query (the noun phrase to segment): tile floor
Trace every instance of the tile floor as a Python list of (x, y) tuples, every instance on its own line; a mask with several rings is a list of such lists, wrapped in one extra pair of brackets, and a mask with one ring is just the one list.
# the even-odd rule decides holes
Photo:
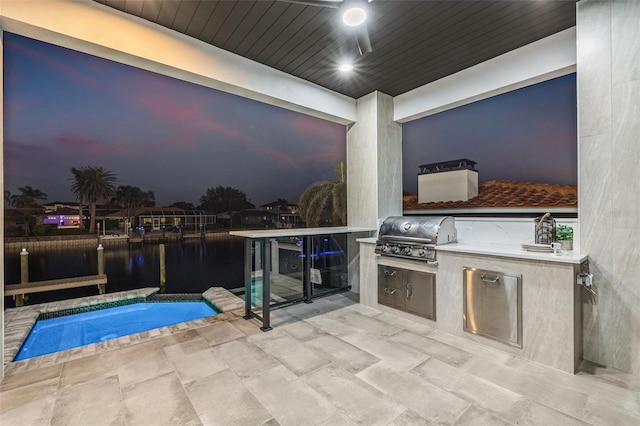
[(350, 294), (340, 294), (273, 312), (274, 330), (263, 334), (256, 323), (235, 317), (153, 339), (40, 368), (11, 373), (0, 384), (0, 423), (8, 425), (159, 425), (166, 424), (189, 425), (419, 425), (442, 424), (469, 425), (570, 425), (585, 424), (608, 425), (640, 425), (640, 377), (587, 364), (578, 375), (569, 375), (421, 325), (359, 305)]

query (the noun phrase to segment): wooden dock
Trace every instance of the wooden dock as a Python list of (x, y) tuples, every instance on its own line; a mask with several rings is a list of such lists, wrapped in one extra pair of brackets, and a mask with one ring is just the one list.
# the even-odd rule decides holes
[(106, 274), (94, 275), (60, 279), (41, 281), (31, 282), (24, 284), (17, 284), (5, 285), (4, 296), (22, 296), (27, 294), (48, 291), (81, 287), (95, 285), (97, 285), (100, 294), (104, 294), (106, 290), (107, 278)]

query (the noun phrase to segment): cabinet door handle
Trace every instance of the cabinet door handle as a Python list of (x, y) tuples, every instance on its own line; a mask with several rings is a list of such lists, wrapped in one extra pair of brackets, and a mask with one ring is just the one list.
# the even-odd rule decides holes
[(407, 284), (406, 297), (407, 299), (411, 297), (412, 295), (412, 286), (411, 284)]
[(393, 289), (386, 287), (385, 286), (384, 292), (387, 294), (392, 295), (396, 293), (397, 289), (393, 288)]
[(500, 278), (499, 276), (495, 276), (495, 278), (491, 279), (487, 278), (487, 275), (482, 273), (481, 280), (488, 283), (496, 284), (499, 280)]
[(384, 273), (385, 275), (390, 276), (394, 276), (396, 273), (395, 269), (394, 271), (390, 271), (386, 269), (385, 268)]

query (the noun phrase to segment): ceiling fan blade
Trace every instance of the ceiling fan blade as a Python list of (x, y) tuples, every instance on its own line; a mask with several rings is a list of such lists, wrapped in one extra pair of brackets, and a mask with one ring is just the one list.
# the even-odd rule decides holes
[(342, 0), (276, 0), (279, 1), (289, 3), (298, 4), (306, 6), (314, 6), (319, 7), (332, 8), (336, 9), (340, 8)]
[(373, 51), (368, 31), (366, 25), (363, 25), (355, 30), (355, 35), (359, 50), (361, 55), (364, 55)]

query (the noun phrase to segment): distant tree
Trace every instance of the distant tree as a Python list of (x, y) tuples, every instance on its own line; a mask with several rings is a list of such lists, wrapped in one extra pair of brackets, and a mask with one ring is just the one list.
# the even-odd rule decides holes
[(196, 209), (194, 205), (192, 203), (180, 201), (181, 202), (175, 202), (168, 207), (172, 207), (179, 208), (185, 210), (194, 210)]
[(47, 200), (47, 195), (43, 192), (30, 186), (25, 186), (23, 187), (19, 187), (20, 194), (11, 195), (10, 191), (5, 191), (5, 201), (9, 200), (9, 205), (24, 209), (22, 212), (24, 219), (24, 228), (25, 236), (29, 236), (36, 223), (36, 218), (29, 209), (39, 208), (38, 200)]
[(340, 162), (336, 167), (336, 179), (332, 181), (323, 181), (315, 183), (308, 187), (303, 193), (300, 198), (299, 204), (300, 208), (300, 215), (309, 227), (318, 227), (322, 212), (326, 209), (331, 212), (333, 225), (338, 226), (346, 225), (346, 186), (344, 168), (344, 163)]
[(39, 207), (37, 200), (47, 200), (47, 195), (43, 192), (30, 186), (23, 187), (19, 187), (18, 189), (22, 194), (10, 195), (10, 191), (5, 191), (5, 201), (8, 195), (10, 200), (10, 204), (14, 206), (19, 208), (34, 207)]
[(115, 192), (116, 175), (100, 166), (93, 167), (87, 166), (79, 169), (71, 168), (71, 172), (73, 175), (71, 189), (78, 199), (80, 207), (80, 222), (82, 222), (82, 205), (84, 201), (88, 202), (90, 211), (90, 222), (89, 233), (95, 232), (96, 208), (98, 202), (108, 202)]
[(138, 207), (151, 207), (155, 206), (155, 195), (153, 191), (144, 191), (138, 187), (127, 185), (122, 185), (117, 187), (114, 196), (111, 200), (111, 203), (120, 206), (125, 213), (126, 211), (126, 216), (128, 223), (131, 223), (132, 215), (132, 210)]
[(11, 206), (11, 192), (7, 190), (4, 190), (4, 200), (7, 204), (7, 206)]
[(216, 214), (228, 211), (240, 211), (255, 208), (255, 206), (248, 200), (246, 195), (243, 191), (230, 187), (218, 186), (214, 188), (208, 188), (205, 195), (200, 197), (200, 209)]

